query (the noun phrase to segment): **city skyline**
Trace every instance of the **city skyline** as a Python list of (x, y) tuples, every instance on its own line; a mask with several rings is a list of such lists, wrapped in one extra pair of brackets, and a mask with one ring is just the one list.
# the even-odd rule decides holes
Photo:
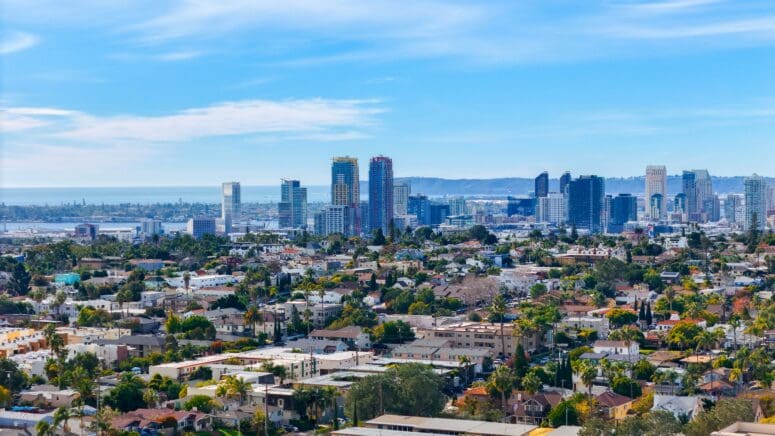
[(4, 4), (4, 34), (0, 47), (3, 69), (3, 93), (0, 105), (4, 134), (0, 160), (2, 186), (132, 186), (209, 185), (238, 177), (245, 185), (274, 185), (282, 177), (304, 180), (307, 185), (325, 185), (327, 159), (346, 154), (364, 160), (383, 153), (402, 163), (395, 177), (417, 176), (467, 178), (533, 177), (542, 171), (621, 176), (640, 174), (645, 165), (660, 161), (670, 168), (708, 168), (717, 175), (775, 174), (770, 156), (775, 135), (775, 86), (772, 82), (775, 4), (757, 1), (737, 9), (729, 1), (593, 2), (558, 9), (547, 2), (415, 2), (401, 9), (379, 0), (366, 7), (350, 1), (235, 3), (150, 2), (144, 5), (38, 2), (34, 9), (26, 2), (11, 0)]

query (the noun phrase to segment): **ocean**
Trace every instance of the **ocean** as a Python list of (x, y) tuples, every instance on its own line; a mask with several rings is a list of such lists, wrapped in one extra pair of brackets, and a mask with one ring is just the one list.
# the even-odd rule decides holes
[[(106, 204), (142, 204), (175, 203), (180, 201), (186, 203), (221, 203), (220, 186), (201, 186), (199, 187), (113, 187), (97, 188), (93, 187), (43, 188), (0, 188), (0, 203), (7, 205), (29, 206), (34, 205), (59, 205), (67, 203)], [(242, 185), (242, 203), (268, 203), (280, 201), (280, 186), (252, 186)], [(308, 186), (308, 202), (321, 202), (328, 201), (330, 196), (330, 189), (326, 186)]]

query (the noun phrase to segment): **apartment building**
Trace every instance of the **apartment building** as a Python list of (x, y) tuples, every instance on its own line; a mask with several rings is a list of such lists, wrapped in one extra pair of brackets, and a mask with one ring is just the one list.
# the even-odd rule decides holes
[(503, 324), (502, 334), (500, 325), (482, 322), (461, 322), (442, 326), (417, 329), (417, 336), (425, 338), (448, 339), (452, 341), (454, 347), (485, 348), (491, 350), (492, 356), (499, 356), (504, 348), (506, 358), (512, 356), (521, 340), (524, 350), (529, 353), (535, 351), (542, 343), (541, 334), (535, 333), (520, 337), (514, 335), (514, 327), (510, 324)]

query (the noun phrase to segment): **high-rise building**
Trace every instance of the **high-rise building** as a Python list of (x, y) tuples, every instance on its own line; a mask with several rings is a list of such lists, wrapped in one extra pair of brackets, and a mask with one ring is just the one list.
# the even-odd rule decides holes
[(339, 206), (347, 206), (350, 217), (348, 220), (349, 229), (344, 234), (351, 235), (360, 234), (361, 230), (360, 222), (360, 201), (359, 170), (357, 158), (347, 157), (335, 157), (332, 161), (331, 199), (332, 205)]
[(430, 202), (427, 196), (419, 194), (418, 195), (410, 196), (408, 202), (408, 213), (416, 216), (418, 224), (426, 226), (431, 225), (431, 219)]
[(371, 233), (370, 222), (370, 209), (368, 201), (361, 201), (359, 206), (361, 227), (361, 232), (367, 235)]
[(333, 234), (345, 234), (351, 227), (349, 221), (351, 214), (347, 205), (329, 205), (314, 215), (314, 225), (315, 233), (322, 236), (327, 236)]
[(534, 216), (536, 209), (536, 198), (518, 198), (509, 196), (507, 199), (507, 207), (506, 212), (509, 217), (516, 215), (523, 216)]
[[(712, 210), (713, 204), (711, 200), (713, 200), (713, 194), (712, 181), (708, 171), (703, 169), (701, 170), (693, 170), (695, 177), (695, 181), (697, 196), (697, 203), (699, 211), (702, 215), (700, 221), (710, 220), (709, 215), (713, 212)], [(710, 209), (706, 209), (706, 205), (710, 207)]]
[(571, 173), (566, 171), (567, 172), (563, 173), (559, 180), (559, 193), (563, 194), (567, 194), (566, 189), (567, 191), (567, 187), (571, 180)]
[(92, 240), (96, 239), (99, 231), (99, 225), (87, 223), (75, 225), (74, 232), (74, 236), (77, 238), (83, 238)]
[(393, 198), (394, 216), (399, 216), (408, 214), (408, 199), (411, 194), (411, 186), (407, 183), (394, 183), (393, 192)]
[(667, 214), (667, 209), (665, 201), (665, 197), (659, 193), (655, 193), (649, 197), (646, 205), (647, 215), (649, 217), (654, 217), (653, 220), (660, 219), (664, 219)]
[(724, 201), (724, 217), (728, 223), (733, 224), (738, 223), (742, 221), (743, 205), (743, 196), (736, 194), (728, 194)]
[(221, 218), (223, 221), (224, 229), (224, 233), (228, 234), (233, 232), (233, 226), (235, 222), (239, 222), (241, 218), (241, 187), (239, 182), (226, 182), (222, 184), (222, 209)]
[(755, 174), (744, 179), (745, 198), (744, 229), (749, 230), (756, 228), (760, 230), (764, 230), (766, 221), (766, 201), (767, 185), (765, 179), (761, 176)]
[(535, 197), (538, 198), (547, 197), (549, 190), (549, 174), (545, 171), (538, 175), (535, 179)]
[(162, 221), (157, 219), (142, 219), (141, 222), (141, 232), (144, 237), (149, 238), (155, 235), (159, 235), (163, 233)]
[(622, 233), (625, 224), (630, 221), (637, 221), (637, 198), (633, 195), (624, 193), (612, 198), (611, 200), (609, 220), (607, 229), (611, 233)]
[(563, 194), (551, 192), (546, 197), (538, 198), (536, 205), (536, 222), (544, 222), (556, 225), (565, 223), (567, 214), (566, 207), (567, 200)]
[(192, 235), (195, 239), (199, 239), (203, 236), (207, 234), (216, 234), (216, 219), (209, 217), (196, 217), (188, 220), (187, 226), (187, 232)]
[(684, 196), (684, 201), (685, 203), (682, 208), (683, 213), (688, 221), (698, 221), (698, 218), (700, 211), (698, 204), (697, 187), (696, 182), (696, 174), (692, 171), (683, 171), (682, 178), (682, 192)]
[(604, 211), (605, 183), (602, 177), (592, 175), (590, 176), (581, 176), (574, 180), (572, 180), (568, 186), (568, 212), (569, 224), (579, 229), (585, 229), (592, 233), (599, 233), (603, 230), (602, 226), (604, 221)]
[(468, 212), (466, 201), (463, 197), (454, 197), (449, 199), (449, 215), (452, 216), (466, 215)]
[(393, 162), (389, 157), (381, 156), (377, 156), (370, 159), (369, 172), (369, 231), (372, 232), (381, 228), (384, 235), (388, 234), (390, 225), (393, 219), (394, 214), (393, 193), (394, 188), (393, 177)]
[[(654, 200), (652, 197), (656, 194), (662, 195), (655, 200), (665, 200), (667, 193), (667, 171), (665, 166), (661, 165), (650, 165), (646, 167), (645, 188), (645, 194), (644, 198), (646, 205), (646, 217), (655, 220), (663, 219), (664, 215), (653, 216), (651, 206)], [(661, 203), (657, 205), (657, 210), (662, 214), (666, 213), (666, 208)]]
[(430, 220), (429, 224), (433, 225), (437, 225), (441, 224), (445, 222), (447, 217), (450, 216), (450, 206), (447, 204), (438, 204), (430, 203)]
[(703, 203), (703, 216), (705, 220), (712, 222), (716, 222), (720, 220), (720, 201), (718, 195), (712, 194), (710, 197), (705, 199)]
[(307, 224), (307, 189), (302, 187), (299, 180), (289, 180), (283, 179), (281, 182), (281, 199), (278, 204), (279, 224), (279, 228), (306, 228)]

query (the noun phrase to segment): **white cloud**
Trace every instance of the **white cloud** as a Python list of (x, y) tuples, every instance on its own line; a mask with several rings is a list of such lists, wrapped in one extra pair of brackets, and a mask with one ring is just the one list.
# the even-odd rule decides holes
[(165, 53), (155, 56), (155, 60), (156, 59), (167, 62), (181, 61), (188, 60), (200, 57), (205, 53), (198, 51), (177, 51), (173, 52)]
[(285, 135), (289, 137), (313, 137), (319, 140), (345, 140), (365, 137), (364, 129), (375, 123), (374, 117), (383, 111), (374, 100), (345, 100), (307, 99), (278, 101), (264, 100), (249, 100), (220, 103), (205, 107), (187, 109), (173, 114), (160, 116), (100, 116), (74, 111), (51, 108), (8, 108), (0, 111), (2, 125), (10, 131), (24, 131), (28, 135), (40, 134), (64, 140), (102, 144), (117, 142), (134, 143), (183, 142), (212, 137), (244, 135)]
[(3, 32), (5, 33), (0, 40), (0, 55), (5, 55), (25, 50), (32, 47), (38, 43), (39, 39), (37, 36), (23, 32)]

